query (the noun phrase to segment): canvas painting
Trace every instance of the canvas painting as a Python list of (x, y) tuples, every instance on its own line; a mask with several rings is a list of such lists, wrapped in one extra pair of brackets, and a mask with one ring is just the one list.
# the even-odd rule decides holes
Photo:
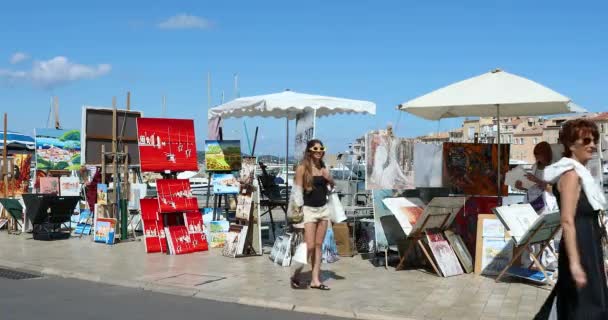
[(499, 205), (498, 199), (495, 197), (471, 197), (466, 200), (465, 207), (460, 209), (456, 216), (455, 220), (452, 227), (455, 232), (461, 236), (470, 253), (475, 254), (476, 250), (477, 226), (478, 215), (483, 214), (488, 214), (492, 213), (492, 209)]
[(80, 194), (80, 182), (78, 177), (60, 177), (60, 192), (61, 196), (79, 196)]
[(414, 167), (413, 169), (414, 144), (412, 140), (395, 138), (384, 133), (377, 133), (373, 132), (366, 135), (366, 190), (391, 189), (402, 190), (415, 188), (414, 181)]
[(214, 172), (237, 171), (241, 169), (241, 155), (240, 140), (205, 140), (205, 152), (206, 170)]
[(294, 152), (294, 157), (297, 161), (301, 161), (303, 157), (307, 143), (314, 138), (315, 134), (315, 109), (310, 109), (296, 115), (295, 143)]
[[(8, 194), (4, 196), (5, 188), (3, 179), (0, 179), (0, 197), (7, 197), (13, 195), (18, 196), (27, 192), (30, 185), (31, 174), (31, 166), (32, 154), (14, 154), (12, 156), (12, 171), (10, 167), (8, 173), (12, 172), (14, 179), (9, 179), (8, 184)], [(0, 169), (2, 166), (2, 161), (0, 158)], [(11, 164), (9, 161), (9, 167)]]
[(247, 185), (253, 185), (256, 175), (257, 157), (242, 157), (242, 165), (239, 174), (239, 183)]
[(418, 188), (438, 188), (443, 187), (442, 177), (443, 165), (443, 144), (434, 144), (416, 143), (414, 146), (414, 158), (415, 186)]
[(531, 227), (539, 217), (535, 210), (534, 210), (530, 204), (513, 204), (515, 205), (497, 207), (494, 210), (497, 216), (507, 228), (513, 238), (517, 243)]
[(141, 170), (144, 172), (161, 172), (198, 171), (198, 166), (196, 148), (194, 125), (194, 121), (189, 119), (142, 118), (137, 118), (137, 124), (138, 146), (140, 157)]
[(97, 204), (104, 205), (108, 204), (108, 188), (107, 184), (98, 184), (97, 187)]
[(229, 173), (214, 173), (212, 177), (212, 186), (214, 194), (238, 194), (240, 185), (238, 181), (233, 174)]
[(386, 198), (382, 200), (383, 204), (394, 214), (396, 218), (406, 235), (410, 235), (413, 227), (417, 222), (422, 215), (424, 211), (424, 205), (420, 199), (410, 199), (402, 197), (397, 198)]
[(445, 233), (447, 239), (453, 249), (461, 264), (466, 273), (470, 273), (473, 272), (473, 259), (469, 251), (463, 241), (460, 235), (456, 234), (451, 231), (447, 230)]
[(81, 137), (80, 130), (68, 130), (48, 129), (45, 128), (41, 129), (35, 129), (36, 139), (36, 170), (79, 170), (81, 165)]
[(426, 234), (429, 246), (437, 264), (444, 277), (447, 277), (462, 274), (464, 273), (453, 250), (452, 249), (439, 230), (427, 230)]
[[(498, 193), (497, 186), (498, 174), (498, 145), (492, 144), (451, 143), (443, 143), (443, 186), (449, 188), (452, 194), (477, 195), (481, 195), (496, 196)], [(505, 181), (506, 173), (509, 168), (509, 159), (510, 145), (503, 144), (501, 147), (501, 162), (500, 167), (501, 177), (501, 181)], [(507, 186), (503, 184), (501, 187), (501, 195), (507, 195)]]
[(383, 228), (381, 222), (381, 217), (393, 214), (383, 201), (385, 199), (394, 197), (394, 190), (372, 190), (373, 201), (373, 205), (374, 209), (373, 212), (374, 216), (375, 236), (375, 243), (377, 251), (382, 251), (388, 246), (388, 242)]
[(157, 190), (160, 212), (173, 212), (198, 211), (198, 203), (196, 198), (192, 196), (189, 180), (183, 179), (156, 179), (157, 186)]
[(55, 177), (40, 177), (40, 193), (45, 194), (50, 194), (59, 195), (60, 190), (59, 183), (59, 178)]
[(94, 234), (94, 241), (97, 242), (109, 244), (114, 244), (115, 231), (116, 223), (117, 223), (116, 219), (110, 218), (97, 218), (96, 220)]
[(482, 274), (487, 275), (497, 275), (508, 265), (513, 253), (513, 247), (511, 239), (499, 238), (483, 237), (482, 262)]
[(241, 185), (239, 193), (237, 197), (236, 218), (238, 219), (249, 220), (252, 204), (253, 186), (249, 185)]
[(211, 221), (209, 228), (209, 243), (212, 248), (219, 248), (223, 247), (224, 243), (226, 240), (227, 233), (229, 232), (229, 222), (225, 220), (221, 221)]

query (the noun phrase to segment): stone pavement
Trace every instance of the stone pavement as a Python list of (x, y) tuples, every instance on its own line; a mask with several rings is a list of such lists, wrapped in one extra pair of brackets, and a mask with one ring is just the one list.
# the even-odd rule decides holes
[(9, 235), (3, 231), (0, 235), (0, 265), (69, 278), (75, 278), (178, 295), (189, 296), (248, 305), (361, 319), (531, 319), (549, 293), (548, 289), (518, 282), (504, 283), (495, 283), (493, 279), (472, 275), (443, 278), (419, 270), (395, 271), (393, 267), (388, 270), (376, 267), (359, 257), (343, 258), (335, 264), (323, 265), (323, 277), (332, 290), (327, 292), (315, 290), (292, 290), (289, 285), (290, 268), (282, 268), (272, 264), (267, 256), (231, 259), (221, 256), (219, 250), (179, 256), (170, 256), (162, 254), (145, 254), (143, 242), (126, 242), (111, 246), (94, 243), (88, 238), (63, 240), (47, 242), (33, 240), (31, 234)]

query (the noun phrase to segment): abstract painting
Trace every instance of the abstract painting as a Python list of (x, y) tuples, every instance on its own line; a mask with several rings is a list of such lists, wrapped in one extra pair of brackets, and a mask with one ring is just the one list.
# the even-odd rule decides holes
[(444, 277), (447, 277), (462, 274), (464, 273), (454, 252), (439, 230), (427, 230), (426, 234), (429, 246), (437, 264), (437, 265)]
[(36, 137), (36, 166), (37, 170), (76, 170), (80, 169), (81, 163), (81, 135), (80, 130), (65, 130), (41, 128), (43, 129), (35, 129)]
[(212, 186), (214, 194), (238, 194), (240, 185), (238, 181), (233, 174), (229, 173), (222, 174), (218, 173), (214, 173), (212, 176)]
[(443, 148), (443, 144), (434, 144), (416, 143), (414, 146), (414, 158), (415, 186), (418, 188), (439, 188), (443, 186), (442, 177), (442, 169), (443, 161), (442, 163)]
[(209, 171), (215, 172), (237, 171), (241, 169), (241, 155), (240, 140), (205, 140), (205, 152), (206, 170)]
[(144, 172), (161, 172), (198, 171), (197, 157), (194, 126), (194, 121), (189, 119), (142, 118), (137, 118), (137, 130), (141, 169)]
[[(4, 185), (4, 181), (0, 178), (0, 196), (4, 197), (8, 197), (10, 195), (20, 195), (27, 192), (30, 184), (31, 174), (31, 168), (32, 154), (12, 154), (13, 162), (12, 160), (13, 172), (13, 179), (8, 180), (8, 194), (4, 195), (5, 188)], [(11, 172), (11, 168), (9, 168), (9, 172)], [(0, 159), (0, 166), (2, 162)], [(10, 161), (8, 165), (11, 165)]]
[[(483, 195), (496, 196), (498, 192), (497, 188), (498, 150), (498, 145), (494, 144), (450, 143), (443, 143), (443, 186), (449, 188), (452, 194), (479, 195)], [(509, 154), (510, 150), (509, 145), (503, 144), (501, 148), (500, 170), (501, 174), (501, 181), (505, 182), (505, 175), (509, 168)], [(507, 186), (503, 183), (501, 187), (501, 195), (507, 195)]]
[(384, 133), (373, 132), (366, 135), (366, 190), (391, 189), (401, 190), (408, 189), (414, 189), (414, 171), (413, 167), (414, 145), (414, 141), (407, 139), (400, 139)]
[(157, 187), (158, 200), (160, 212), (173, 212), (198, 211), (198, 203), (196, 198), (192, 196), (189, 180), (183, 179), (156, 179)]

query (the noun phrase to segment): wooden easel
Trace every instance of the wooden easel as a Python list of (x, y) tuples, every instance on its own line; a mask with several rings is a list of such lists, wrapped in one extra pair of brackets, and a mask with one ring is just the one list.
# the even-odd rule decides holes
[[(508, 270), (521, 256), (526, 250), (532, 251), (532, 245), (537, 244), (542, 244), (540, 251), (536, 254), (531, 255), (533, 261), (528, 267), (529, 270), (535, 265), (543, 274), (548, 283), (552, 285), (554, 284), (553, 280), (548, 275), (546, 269), (539, 260), (546, 248), (550, 245), (550, 241), (554, 239), (555, 235), (561, 230), (561, 227), (552, 227), (547, 225), (546, 221), (542, 221), (537, 225), (535, 225), (527, 232), (531, 234), (527, 237), (525, 242), (515, 245), (513, 253), (513, 257), (505, 267), (499, 274), (495, 280), (498, 283)], [(547, 227), (552, 228), (549, 238), (535, 239), (539, 232)]]
[(402, 256), (398, 265), (396, 269), (398, 271), (403, 269), (405, 265), (405, 261), (410, 253), (414, 249), (416, 244), (420, 247), (427, 260), (430, 264), (435, 272), (438, 276), (442, 276), (440, 271), (434, 262), (432, 257), (429, 253), (425, 246), (423, 241), (426, 237), (427, 224), (428, 224), (432, 216), (435, 220), (439, 217), (443, 217), (443, 221), (438, 229), (442, 232), (447, 229), (450, 218), (454, 213), (453, 211), (434, 214), (428, 214), (425, 219), (420, 228), (418, 228), (416, 232), (410, 235), (407, 240), (411, 240), (411, 243), (406, 250)]

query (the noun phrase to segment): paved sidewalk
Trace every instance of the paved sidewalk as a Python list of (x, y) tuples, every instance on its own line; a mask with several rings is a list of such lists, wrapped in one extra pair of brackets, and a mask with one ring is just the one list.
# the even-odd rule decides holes
[(411, 270), (397, 272), (393, 269), (376, 268), (359, 257), (343, 258), (337, 263), (323, 266), (326, 282), (333, 290), (326, 292), (315, 290), (292, 290), (289, 286), (290, 269), (274, 266), (266, 256), (233, 259), (220, 256), (219, 250), (180, 256), (170, 256), (162, 254), (145, 254), (143, 242), (128, 242), (110, 246), (91, 242), (89, 238), (64, 240), (47, 242), (33, 240), (30, 234), (15, 236), (0, 231), (0, 265), (36, 271), (51, 275), (74, 278), (179, 295), (197, 297), (256, 306), (361, 319), (531, 319), (549, 294), (549, 290), (518, 282), (508, 283), (495, 283), (493, 279), (472, 275), (441, 278), (423, 271)]

